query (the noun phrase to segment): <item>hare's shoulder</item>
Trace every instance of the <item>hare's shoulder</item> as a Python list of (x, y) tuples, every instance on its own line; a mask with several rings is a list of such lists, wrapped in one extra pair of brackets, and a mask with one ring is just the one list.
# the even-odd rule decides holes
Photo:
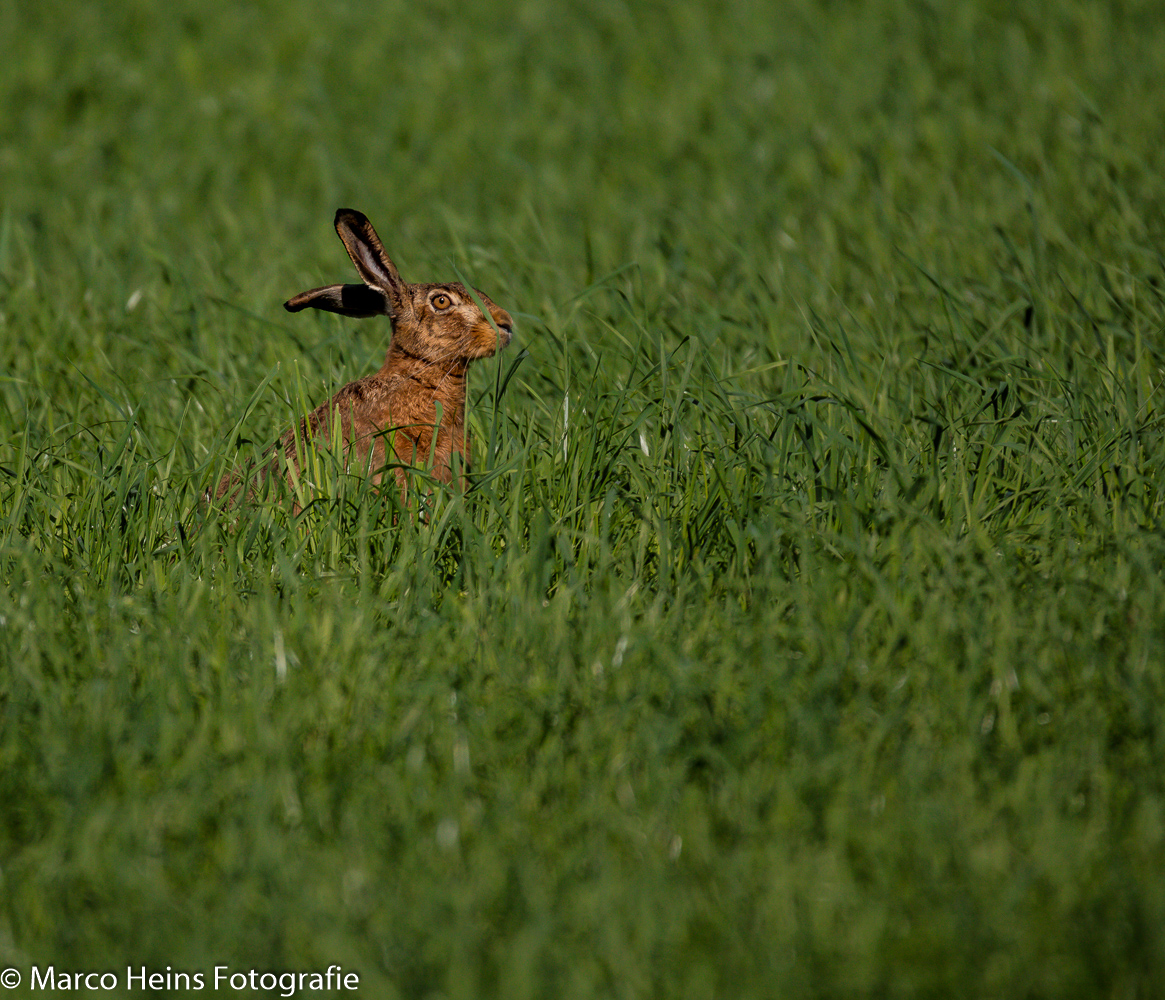
[(317, 408), (311, 419), (312, 429), (316, 433), (329, 427), (333, 419), (339, 419), (346, 435), (353, 430), (359, 436), (375, 432), (392, 423), (400, 423), (402, 415), (410, 413), (416, 403), (409, 380), (388, 375), (382, 370), (348, 383), (329, 400)]
[(358, 413), (375, 409), (387, 403), (388, 398), (393, 394), (395, 380), (386, 377), (382, 370), (362, 377), (346, 384), (329, 399), (317, 408), (317, 414), (334, 413), (339, 408), (341, 412), (354, 410)]

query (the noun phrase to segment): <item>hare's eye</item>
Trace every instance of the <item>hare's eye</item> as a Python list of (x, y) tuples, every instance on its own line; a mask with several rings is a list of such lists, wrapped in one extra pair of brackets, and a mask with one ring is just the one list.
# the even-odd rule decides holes
[(441, 310), (447, 309), (452, 303), (450, 296), (444, 293), (438, 293), (432, 297), (431, 302), (434, 308)]

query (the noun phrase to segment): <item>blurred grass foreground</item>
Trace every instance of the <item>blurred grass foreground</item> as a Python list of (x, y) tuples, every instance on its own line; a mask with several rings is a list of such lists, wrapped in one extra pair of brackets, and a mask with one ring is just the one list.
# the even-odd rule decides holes
[[(340, 964), (370, 997), (1148, 997), (1165, 995), (1165, 432), (1165, 8), (1157, 0), (966, 2), (431, 3), (42, 3), (0, 8), (0, 302), (0, 967), (88, 971), (138, 969), (314, 970)], [(304, 409), (382, 362), (388, 322), (282, 312), (284, 297), (351, 274), (329, 222), (341, 204), (368, 213), (408, 280), (471, 280), (517, 318), (514, 345), (471, 370), (472, 489), (435, 489), (423, 521), (336, 469), (302, 516), (271, 502), (219, 517), (198, 500), (223, 471), (251, 460)]]

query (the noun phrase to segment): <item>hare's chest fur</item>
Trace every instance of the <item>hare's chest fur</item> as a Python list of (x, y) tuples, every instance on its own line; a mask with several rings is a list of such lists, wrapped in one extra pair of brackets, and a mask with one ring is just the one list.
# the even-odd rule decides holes
[[(431, 474), (443, 481), (451, 481), (451, 454), (465, 452), (464, 418), (465, 376), (447, 373), (434, 383), (414, 374), (381, 371), (350, 383), (308, 417), (300, 435), (318, 447), (336, 440), (337, 421), (347, 468), (366, 472), (380, 482), (385, 465), (403, 465), (428, 468)], [(294, 429), (287, 431), (282, 442), (289, 462), (297, 461)]]

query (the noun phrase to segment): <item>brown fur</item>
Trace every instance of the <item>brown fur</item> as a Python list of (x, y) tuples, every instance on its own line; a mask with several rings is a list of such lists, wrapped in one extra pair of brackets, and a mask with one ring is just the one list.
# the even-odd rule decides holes
[[(277, 474), (283, 454), (288, 485), (303, 472), (298, 464), (308, 441), (324, 447), (334, 438), (333, 422), (339, 420), (345, 468), (370, 475), (377, 485), (390, 467), (406, 504), (409, 487), (406, 467), (427, 467), (432, 476), (447, 483), (452, 479), (452, 455), (460, 455), (462, 469), (468, 460), (464, 422), (467, 366), (474, 360), (490, 356), (510, 342), (513, 324), (510, 315), (481, 292), (474, 290), (497, 326), (496, 332), (460, 282), (408, 284), (402, 280), (366, 216), (351, 209), (339, 209), (334, 224), (364, 284), (334, 285), (302, 292), (284, 304), (291, 313), (312, 307), (352, 316), (389, 315), (393, 332), (382, 369), (347, 385), (279, 438), (268, 453), (274, 455), (259, 479)], [(215, 491), (215, 500), (234, 502), (244, 491), (243, 478), (238, 472), (225, 475)]]

